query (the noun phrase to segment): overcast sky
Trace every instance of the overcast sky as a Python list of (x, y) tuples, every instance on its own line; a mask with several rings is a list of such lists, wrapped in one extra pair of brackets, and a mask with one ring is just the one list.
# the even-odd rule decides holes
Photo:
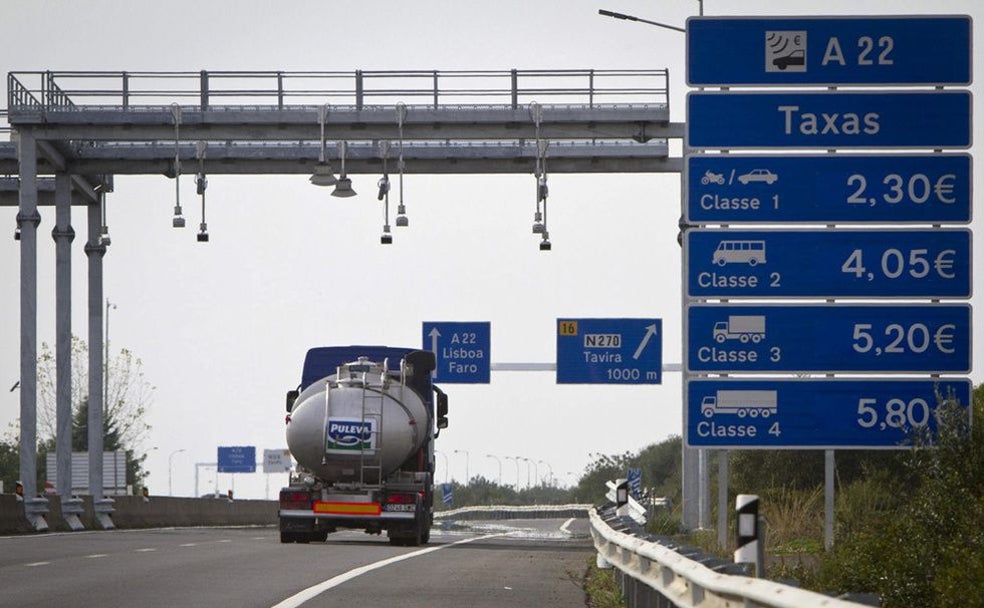
[[(533, 176), (407, 176), (404, 191), (411, 227), (395, 229), (393, 246), (379, 245), (383, 211), (374, 196), (376, 176), (354, 176), (357, 198), (337, 199), (308, 184), (307, 176), (209, 177), (208, 220), (211, 243), (196, 243), (198, 208), (192, 178), (180, 182), (188, 228), (171, 228), (175, 184), (162, 176), (117, 178), (107, 205), (112, 244), (105, 258), (105, 295), (118, 307), (111, 312), (111, 347), (127, 347), (143, 360), (145, 375), (156, 388), (149, 412), (149, 485), (153, 493), (166, 493), (169, 456), (173, 455), (173, 493), (193, 495), (195, 463), (215, 463), (217, 446), (251, 445), (261, 450), (284, 447), (284, 392), (298, 384), (304, 352), (311, 346), (357, 344), (420, 345), (423, 321), (490, 321), (493, 362), (554, 362), (557, 317), (653, 317), (663, 319), (664, 362), (681, 362), (680, 249), (676, 242), (680, 189), (679, 175), (555, 175), (550, 178), (551, 252), (541, 252), (530, 229), (535, 200)], [(621, 0), (415, 2), (89, 1), (5, 0), (0, 10), (5, 27), (0, 71), (73, 70), (251, 70), (669, 68), (672, 121), (684, 122), (684, 35), (672, 31), (598, 16), (599, 7), (682, 26), (698, 2)], [(489, 385), (449, 385), (450, 425), (438, 445), (456, 479), (465, 480), (466, 452), (470, 474), (497, 479), (499, 456), (505, 484), (517, 481), (516, 467), (506, 455), (546, 462), (562, 484), (571, 483), (595, 454), (632, 451), (682, 432), (680, 373), (665, 373), (662, 386), (557, 386), (552, 372), (494, 372)], [(848, 2), (706, 0), (705, 14), (971, 14), (975, 20), (975, 65), (982, 70), (984, 10), (979, 0), (919, 2), (852, 0)], [(0, 208), (0, 338), (0, 384), (5, 390), (19, 378), (19, 246), (12, 238), (16, 208)], [(55, 343), (53, 209), (45, 208), (39, 232), (39, 342)], [(86, 336), (85, 214), (73, 211), (73, 332)], [(267, 480), (261, 474), (236, 476), (237, 497), (263, 498)], [(1, 390), (0, 430), (19, 416), (19, 393)], [(982, 322), (977, 318), (974, 335), (974, 384), (984, 379)], [(981, 86), (974, 84), (974, 142), (984, 141)], [(983, 235), (974, 244), (974, 267), (984, 268)], [(199, 493), (213, 490), (215, 475), (203, 470)], [(286, 476), (270, 476), (270, 494), (274, 495)], [(438, 456), (438, 482), (446, 477), (445, 459)], [(231, 488), (231, 476), (221, 475), (218, 490)], [(977, 162), (974, 191), (984, 192)], [(982, 225), (979, 204), (973, 229)]]

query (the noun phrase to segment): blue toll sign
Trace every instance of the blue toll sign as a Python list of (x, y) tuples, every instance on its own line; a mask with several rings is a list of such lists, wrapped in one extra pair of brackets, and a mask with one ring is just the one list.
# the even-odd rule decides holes
[(566, 318), (557, 320), (557, 362), (556, 381), (560, 384), (660, 384), (662, 368), (662, 319), (622, 319)]
[(769, 223), (792, 222), (852, 223), (968, 223), (971, 218), (972, 158), (967, 154), (899, 154), (895, 155), (811, 154), (790, 156), (768, 155), (690, 155), (687, 160), (687, 222), (692, 223)]
[(751, 380), (729, 379), (690, 380), (687, 384), (687, 444), (697, 447), (736, 448), (798, 448), (809, 449), (890, 448), (903, 449), (931, 442), (937, 431), (941, 407), (951, 407), (955, 416), (969, 422), (971, 385), (967, 379), (813, 379)]
[(686, 232), (687, 295), (691, 297), (768, 297), (910, 297), (965, 298), (971, 296), (971, 235), (968, 229), (943, 229), (909, 230), (879, 229), (767, 230), (695, 229)]
[(971, 81), (971, 18), (967, 16), (923, 16), (808, 17), (694, 17), (687, 20), (687, 83), (692, 86), (775, 85), (850, 85), (873, 84), (896, 85), (969, 85)]
[(918, 91), (864, 92), (851, 91), (773, 92), (690, 92), (687, 97), (687, 142), (690, 147), (718, 149), (746, 148), (968, 148), (971, 140), (972, 99), (969, 91)]
[(423, 348), (435, 352), (437, 365), (433, 375), (433, 381), (443, 383), (490, 383), (490, 351), (491, 331), (489, 322), (423, 322)]
[(969, 305), (948, 304), (770, 305), (691, 304), (688, 310), (687, 371), (692, 372), (733, 373), (748, 372), (805, 372), (966, 373), (970, 371), (971, 331), (971, 310)]
[(217, 467), (219, 473), (252, 473), (256, 471), (256, 453), (255, 446), (229, 446), (227, 447), (218, 447), (217, 458)]

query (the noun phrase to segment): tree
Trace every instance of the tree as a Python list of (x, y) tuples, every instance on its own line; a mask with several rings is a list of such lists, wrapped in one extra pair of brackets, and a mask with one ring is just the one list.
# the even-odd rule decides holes
[(974, 389), (971, 419), (965, 409), (946, 399), (938, 410), (939, 432), (931, 447), (919, 447), (906, 454), (905, 464), (914, 481), (904, 501), (887, 512), (855, 515), (868, 518), (859, 525), (822, 560), (819, 576), (820, 588), (848, 591), (877, 592), (887, 607), (918, 606), (933, 607), (980, 606), (984, 593), (984, 477), (984, 425), (970, 423), (984, 418), (984, 387), (984, 383)]
[[(142, 468), (146, 457), (142, 445), (152, 427), (146, 422), (147, 408), (151, 405), (154, 388), (144, 375), (141, 360), (125, 347), (108, 360), (107, 400), (104, 409), (104, 451), (124, 450), (127, 457), (127, 485), (141, 486), (146, 473)], [(56, 358), (48, 344), (42, 343), (38, 360), (38, 412), (39, 454), (38, 463), (39, 487), (43, 487), (43, 481), (46, 477), (46, 454), (55, 451), (57, 410), (56, 405)], [(73, 335), (71, 353), (72, 451), (86, 451), (88, 447), (88, 343)]]
[[(104, 404), (105, 417), (115, 420), (121, 446), (139, 450), (151, 427), (145, 422), (146, 409), (151, 404), (154, 388), (145, 377), (141, 360), (125, 347), (109, 359), (108, 366), (107, 398)], [(55, 356), (47, 343), (42, 343), (38, 363), (38, 422), (39, 436), (42, 440), (56, 437), (56, 404), (55, 395), (56, 379)], [(71, 399), (74, 418), (83, 403), (88, 401), (88, 344), (74, 335), (72, 341)]]

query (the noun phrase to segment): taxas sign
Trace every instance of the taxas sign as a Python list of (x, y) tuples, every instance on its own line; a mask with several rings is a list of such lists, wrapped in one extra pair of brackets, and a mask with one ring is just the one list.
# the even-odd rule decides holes
[(967, 148), (971, 143), (972, 95), (967, 91), (906, 91), (876, 92), (836, 91), (785, 92), (689, 92), (687, 98), (687, 145), (693, 148), (723, 149), (750, 148)]

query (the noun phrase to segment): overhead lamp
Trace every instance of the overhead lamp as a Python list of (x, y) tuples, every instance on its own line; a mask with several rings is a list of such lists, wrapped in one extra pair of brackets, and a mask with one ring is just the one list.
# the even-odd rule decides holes
[(403, 199), (403, 178), (405, 167), (403, 153), (403, 124), (406, 114), (406, 105), (402, 102), (397, 103), (398, 122), (399, 152), (398, 165), (399, 199), (397, 211), (396, 224), (397, 227), (407, 227), (409, 223)]
[(320, 164), (315, 167), (314, 171), (309, 179), (312, 185), (324, 187), (335, 185), (338, 181), (334, 175), (331, 166), (327, 164)]
[(180, 203), (180, 172), (181, 166), (180, 162), (179, 137), (179, 132), (181, 120), (181, 107), (176, 103), (172, 103), (171, 108), (171, 112), (174, 120), (175, 130), (175, 146), (174, 169), (174, 176), (176, 188), (176, 203), (174, 209), (174, 215), (172, 219), (172, 226), (175, 228), (183, 228), (186, 224), (185, 220), (182, 215), (182, 209)]
[(383, 176), (377, 181), (378, 191), (377, 199), (384, 202), (384, 218), (383, 233), (380, 239), (382, 245), (392, 244), (393, 240), (390, 230), (389, 217), (389, 200), (390, 182), (387, 164), (390, 147), (390, 142), (383, 140), (380, 144), (380, 149), (383, 167)]
[(14, 236), (14, 240), (16, 241), (20, 241), (21, 239), (21, 230), (19, 225), (15, 227)]
[(334, 175), (331, 167), (327, 160), (326, 150), (325, 127), (329, 108), (328, 104), (324, 104), (319, 110), (320, 141), (319, 162), (310, 178), (310, 182), (314, 185), (323, 187), (335, 185), (337, 181)]
[(347, 198), (357, 195), (352, 186), (352, 181), (346, 176), (345, 167), (345, 158), (347, 147), (347, 142), (343, 141), (339, 143), (341, 163), (341, 172), (334, 189), (331, 195), (335, 197)]
[(539, 249), (542, 251), (550, 251), (552, 247), (551, 243), (549, 239), (549, 233), (545, 231), (542, 234), (542, 239), (539, 245)]
[(108, 226), (106, 220), (106, 207), (105, 194), (104, 190), (99, 192), (102, 221), (100, 232), (100, 243), (105, 246), (111, 245), (111, 238), (109, 234)]
[(207, 145), (205, 141), (198, 141), (196, 147), (196, 153), (199, 163), (199, 171), (196, 177), (196, 191), (201, 197), (201, 207), (202, 213), (200, 226), (200, 230), (196, 237), (198, 242), (209, 242), (209, 237), (205, 217), (206, 191), (208, 183), (205, 171), (204, 162)]

